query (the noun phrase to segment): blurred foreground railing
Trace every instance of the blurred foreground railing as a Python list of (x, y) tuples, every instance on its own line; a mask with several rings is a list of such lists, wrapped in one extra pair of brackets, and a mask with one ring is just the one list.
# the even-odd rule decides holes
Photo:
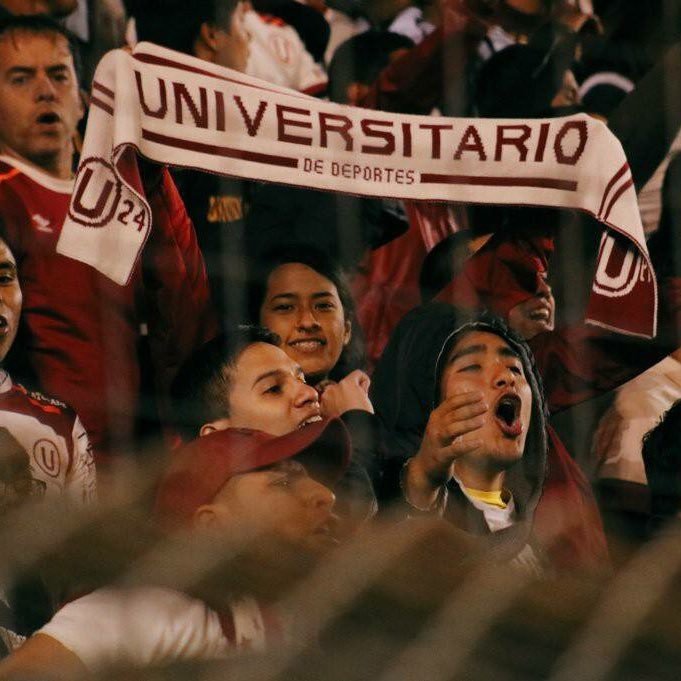
[(265, 681), (301, 679), (447, 680), (458, 679), (585, 681), (681, 678), (681, 534), (674, 529), (646, 544), (613, 576), (550, 575), (540, 579), (477, 555), (475, 542), (438, 519), (371, 526), (317, 565), (289, 549), (248, 537), (231, 537), (223, 544), (186, 537), (162, 537), (155, 529), (148, 510), (154, 475), (130, 469), (111, 500), (83, 513), (48, 503), (23, 508), (0, 522), (0, 583), (8, 584), (23, 575), (40, 573), (49, 585), (75, 593), (109, 583), (166, 585), (217, 603), (234, 591), (252, 593), (295, 615), (289, 643), (264, 654), (240, 653), (220, 661), (175, 665), (153, 670), (111, 670), (111, 679), (180, 679)]

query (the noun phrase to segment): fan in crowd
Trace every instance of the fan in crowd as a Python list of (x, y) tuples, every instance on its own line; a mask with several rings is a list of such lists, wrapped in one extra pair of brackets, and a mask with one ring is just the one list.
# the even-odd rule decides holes
[[(211, 0), (125, 0), (129, 38), (175, 50), (174, 58), (230, 87), (249, 87), (255, 74), (263, 99), (285, 87), (300, 106), (326, 91), (337, 106), (359, 106), (398, 114), (527, 119), (597, 113), (623, 145), (636, 191), (669, 165), (661, 222), (646, 226), (660, 293), (657, 338), (633, 338), (585, 323), (582, 303), (592, 279), (604, 225), (563, 208), (531, 207), (536, 194), (518, 192), (517, 207), (449, 205), (343, 195), (243, 178), (239, 155), (228, 149), (229, 177), (139, 160), (140, 179), (153, 221), (128, 283), (119, 286), (88, 265), (59, 253), (57, 245), (73, 194), (81, 123), (87, 116), (87, 98), (79, 89), (78, 42), (65, 26), (80, 26), (80, 43), (97, 55), (108, 39), (122, 43), (123, 12), (118, 1), (0, 0), (0, 519), (12, 522), (35, 497), (68, 497), (87, 509), (115, 488), (115, 462), (130, 454), (146, 464), (142, 433), (152, 420), (154, 437), (164, 433), (165, 464), (145, 507), (163, 548), (176, 543), (192, 561), (192, 548), (202, 543), (224, 550), (227, 597), (210, 598), (197, 586), (109, 585), (84, 594), (74, 582), (64, 593), (80, 596), (58, 610), (51, 592), (41, 620), (28, 623), (15, 584), (0, 583), (0, 658), (0, 680), (76, 678), (120, 665), (138, 667), (224, 657), (233, 650), (260, 653), (290, 643), (300, 612), (279, 612), (285, 590), (264, 597), (232, 577), (227, 559), (242, 550), (263, 574), (285, 572), (288, 552), (298, 554), (307, 569), (319, 567), (373, 527), (409, 528), (425, 517), (474, 544), (482, 563), (542, 579), (568, 570), (592, 577), (611, 571), (612, 536), (606, 534), (583, 452), (565, 446), (554, 415), (621, 386), (681, 346), (677, 186), (679, 165), (669, 151), (681, 128), (681, 108), (668, 85), (678, 81), (681, 57), (676, 26), (631, 28), (638, 15), (618, 0), (370, 0), (296, 3), (286, 0)], [(681, 503), (677, 401), (647, 436), (608, 442), (609, 464), (635, 461), (639, 490), (648, 500), (643, 538), (653, 537), (662, 523), (673, 532)], [(628, 393), (635, 414), (675, 377), (663, 367), (623, 389), (605, 418), (611, 417)], [(326, 21), (343, 14), (350, 39), (341, 45)], [(200, 86), (200, 108), (224, 106), (226, 102)], [(248, 114), (254, 136), (270, 103)], [(198, 126), (197, 102), (177, 89)], [(677, 384), (656, 407), (655, 414), (678, 398)], [(668, 18), (681, 13), (681, 2), (667, 1)], [(293, 115), (285, 125), (313, 128)], [(131, 65), (141, 54), (116, 56)], [(661, 3), (655, 3), (655, 19), (662, 25)], [(128, 214), (114, 216), (125, 227)]]

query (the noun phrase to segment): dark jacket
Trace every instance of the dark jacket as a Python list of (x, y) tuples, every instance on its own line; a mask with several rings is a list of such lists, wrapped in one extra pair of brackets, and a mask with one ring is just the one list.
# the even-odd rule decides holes
[[(397, 327), (373, 376), (371, 398), (382, 426), (386, 453), (379, 493), (384, 504), (404, 502), (399, 480), (403, 463), (418, 451), (431, 412), (437, 405), (439, 380), (448, 351), (463, 332), (475, 330), (488, 331), (502, 337), (520, 356), (533, 397), (532, 414), (522, 459), (508, 470), (504, 485), (512, 492), (516, 510), (516, 521), (513, 526), (490, 535), (490, 542), (498, 558), (513, 559), (531, 540), (533, 518), (541, 495), (546, 472), (547, 452), (546, 412), (541, 382), (528, 346), (495, 318), (486, 314), (471, 322), (452, 306), (440, 303), (432, 303), (410, 312)], [(471, 505), (455, 481), (450, 481), (444, 516), (458, 527), (472, 534), (489, 534), (483, 514)]]

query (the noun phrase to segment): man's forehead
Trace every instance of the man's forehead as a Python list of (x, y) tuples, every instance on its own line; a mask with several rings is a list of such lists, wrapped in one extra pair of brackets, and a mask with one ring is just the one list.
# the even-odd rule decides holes
[(280, 348), (274, 345), (263, 342), (257, 342), (249, 345), (241, 352), (236, 365), (237, 373), (242, 372), (246, 373), (250, 376), (256, 374), (264, 374), (274, 372), (290, 373), (297, 374), (302, 371), (299, 365), (294, 361)]
[(267, 470), (277, 472), (287, 472), (306, 473), (306, 468), (300, 461), (290, 458), (275, 463), (263, 470)]
[[(37, 32), (21, 29), (15, 29), (0, 35), (0, 65), (4, 67), (10, 66), (9, 62), (24, 62), (38, 57), (43, 61), (53, 61), (57, 59), (66, 63), (73, 63), (73, 55), (67, 39), (61, 34), (56, 32)], [(27, 49), (34, 45), (39, 45), (41, 49), (27, 53)], [(48, 50), (44, 48), (49, 45)]]
[(267, 342), (257, 341), (246, 346), (239, 355), (239, 362), (256, 364), (266, 362), (274, 366), (287, 366), (295, 364), (283, 350), (276, 345)]
[(245, 479), (252, 479), (255, 477), (266, 478), (272, 475), (284, 473), (299, 474), (307, 474), (307, 470), (303, 464), (292, 458), (288, 458), (269, 465), (233, 475), (231, 479), (237, 481)]
[(502, 354), (519, 358), (518, 354), (504, 338), (492, 332), (472, 330), (467, 332), (454, 343), (449, 353), (448, 362), (452, 362), (462, 356), (492, 352), (496, 354)]

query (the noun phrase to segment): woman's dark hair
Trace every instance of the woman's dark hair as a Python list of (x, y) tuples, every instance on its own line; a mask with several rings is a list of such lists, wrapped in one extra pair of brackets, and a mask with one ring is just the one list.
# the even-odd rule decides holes
[(200, 34), (202, 24), (206, 23), (229, 31), (233, 14), (238, 4), (238, 0), (168, 0), (126, 0), (128, 13), (135, 19), (137, 33), (139, 41), (148, 41), (187, 54), (193, 54), (195, 43)]
[(345, 346), (337, 363), (331, 370), (328, 377), (333, 380), (340, 380), (353, 370), (366, 368), (366, 360), (363, 336), (356, 315), (356, 306), (344, 272), (327, 253), (307, 244), (291, 243), (262, 254), (254, 265), (249, 288), (248, 303), (249, 322), (253, 324), (260, 324), (260, 311), (267, 294), (269, 279), (273, 271), (283, 264), (299, 263), (309, 267), (333, 283), (337, 290), (343, 309), (345, 320), (351, 321), (352, 329), (350, 342)]

